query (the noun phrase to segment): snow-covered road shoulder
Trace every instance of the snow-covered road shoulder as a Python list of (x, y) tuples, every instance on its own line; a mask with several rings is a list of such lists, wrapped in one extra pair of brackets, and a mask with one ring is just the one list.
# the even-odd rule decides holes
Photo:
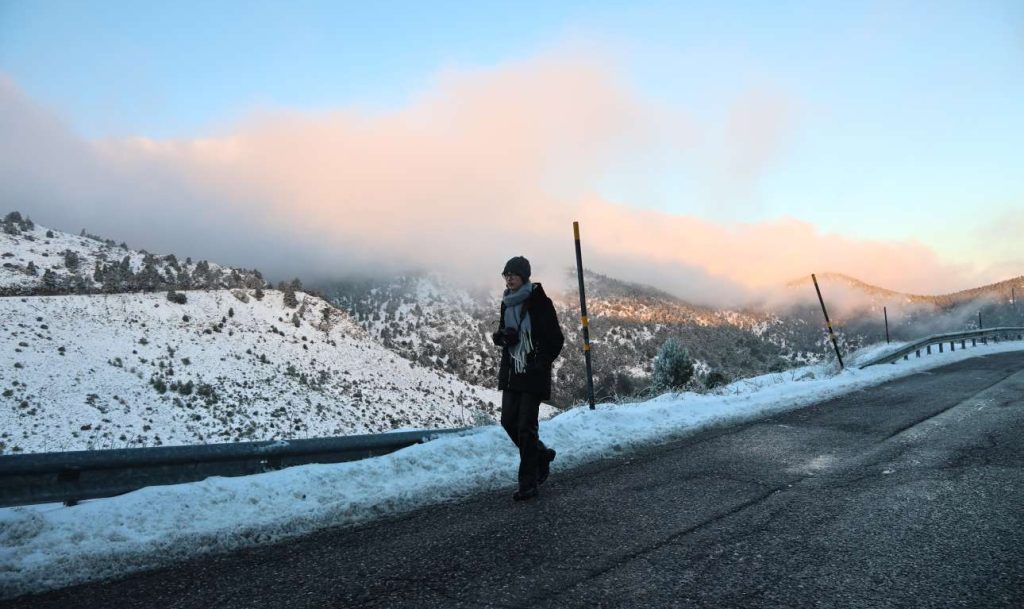
[[(195, 555), (273, 542), (330, 526), (352, 525), (473, 494), (513, 486), (518, 455), (500, 427), (490, 426), (435, 440), (380, 457), (349, 463), (302, 466), (255, 476), (211, 479), (196, 483), (149, 488), (118, 497), (85, 502), (72, 508), (53, 505), (0, 509), (0, 598), (53, 588), (160, 566)], [(646, 402), (572, 409), (541, 424), (541, 437), (559, 450), (558, 470), (716, 425), (734, 423), (816, 403), (917, 372), (974, 357), (1024, 349), (1024, 343), (1015, 341), (861, 369), (850, 368), (837, 375), (823, 364), (738, 381), (708, 394), (667, 394)], [(851, 365), (877, 354), (878, 346), (850, 356)]]

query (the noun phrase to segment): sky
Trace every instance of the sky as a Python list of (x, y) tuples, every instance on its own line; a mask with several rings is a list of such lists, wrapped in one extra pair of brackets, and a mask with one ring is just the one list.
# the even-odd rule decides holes
[(77, 233), (80, 227), (131, 245), (263, 269), (269, 276), (331, 277), (421, 268), (494, 283), (505, 258), (525, 253), (549, 279), (573, 264), (571, 222), (581, 221), (587, 267), (626, 279), (647, 282), (698, 302), (731, 304), (810, 272), (843, 272), (894, 290), (940, 294), (1024, 274), (1024, 254), (1017, 245), (1024, 221), (1024, 4), (1017, 2), (472, 3), (180, 2), (157, 6), (134, 2), (0, 2), (0, 198), (40, 222)]

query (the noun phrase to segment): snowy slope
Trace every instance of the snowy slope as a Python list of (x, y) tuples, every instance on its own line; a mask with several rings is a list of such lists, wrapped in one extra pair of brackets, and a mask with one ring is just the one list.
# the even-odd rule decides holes
[[(772, 314), (697, 307), (651, 287), (624, 282), (588, 271), (586, 275), (595, 386), (598, 400), (648, 393), (654, 356), (669, 336), (682, 339), (697, 363), (698, 383), (712, 370), (736, 378), (785, 369), (826, 355), (818, 326), (808, 333), (806, 323), (785, 324)], [(317, 286), (327, 299), (350, 312), (360, 325), (386, 346), (410, 360), (455, 374), (470, 383), (492, 387), (496, 386), (496, 356), (489, 337), (497, 322), (501, 291), (499, 286), (488, 293), (472, 293), (433, 273), (369, 279), (337, 281)], [(550, 291), (566, 338), (566, 346), (556, 363), (552, 402), (566, 408), (587, 398), (577, 292), (572, 288), (568, 292)], [(575, 270), (568, 285), (576, 285)]]
[(84, 233), (77, 236), (37, 225), (17, 212), (10, 212), (0, 222), (0, 295), (24, 295), (111, 292), (204, 288), (260, 288), (266, 283), (258, 271), (226, 267), (203, 260), (194, 262), (189, 257), (180, 262), (175, 255), (160, 255), (130, 249), (125, 243), (117, 244), (113, 241)]
[[(292, 307), (285, 306), (285, 292), (268, 289), (259, 273), (132, 250), (96, 236), (76, 236), (42, 227), (12, 211), (0, 225), (0, 335), (0, 453), (76, 450), (311, 437), (378, 432), (411, 427), (453, 427), (494, 421), (500, 394), (398, 356), (375, 340), (343, 311), (315, 296), (298, 291)], [(184, 304), (169, 301), (167, 288), (183, 289)], [(554, 412), (545, 406), (542, 417)]]
[(412, 364), (372, 341), (347, 315), (317, 298), (299, 292), (299, 308), (286, 308), (281, 291), (268, 290), (261, 301), (242, 290), (188, 291), (186, 304), (169, 303), (164, 293), (2, 298), (0, 304), (3, 339), (0, 354), (0, 447), (5, 452), (55, 451), (310, 437), (384, 431), (404, 427), (449, 427), (491, 420), (499, 403), (497, 392), (468, 385), (454, 377)]

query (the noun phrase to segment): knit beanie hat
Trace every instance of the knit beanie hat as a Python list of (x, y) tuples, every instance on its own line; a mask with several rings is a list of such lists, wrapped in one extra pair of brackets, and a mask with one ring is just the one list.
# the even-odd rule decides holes
[(512, 258), (506, 263), (502, 274), (515, 274), (520, 276), (524, 282), (529, 280), (531, 273), (531, 267), (529, 262), (524, 256), (517, 256)]

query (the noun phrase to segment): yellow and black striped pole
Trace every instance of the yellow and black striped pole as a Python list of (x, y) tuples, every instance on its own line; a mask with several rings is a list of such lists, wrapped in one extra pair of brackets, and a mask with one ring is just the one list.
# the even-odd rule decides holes
[(833, 344), (838, 360), (841, 369), (843, 369), (844, 365), (833, 329), (824, 303), (818, 283), (814, 274), (812, 274), (812, 280), (814, 284), (825, 319), (828, 329), (829, 335)]
[(885, 324), (885, 329), (887, 345), (891, 342), (890, 339), (889, 327), (887, 315), (887, 307), (883, 306), (883, 312)]
[(591, 355), (591, 347), (589, 339), (589, 323), (586, 306), (583, 269), (581, 253), (579, 226), (579, 222), (573, 222), (573, 226), (578, 277), (581, 314), (582, 331), (584, 343), (583, 348), (585, 357), (587, 380), (587, 387), (590, 409), (595, 409), (595, 405), (592, 370)]

